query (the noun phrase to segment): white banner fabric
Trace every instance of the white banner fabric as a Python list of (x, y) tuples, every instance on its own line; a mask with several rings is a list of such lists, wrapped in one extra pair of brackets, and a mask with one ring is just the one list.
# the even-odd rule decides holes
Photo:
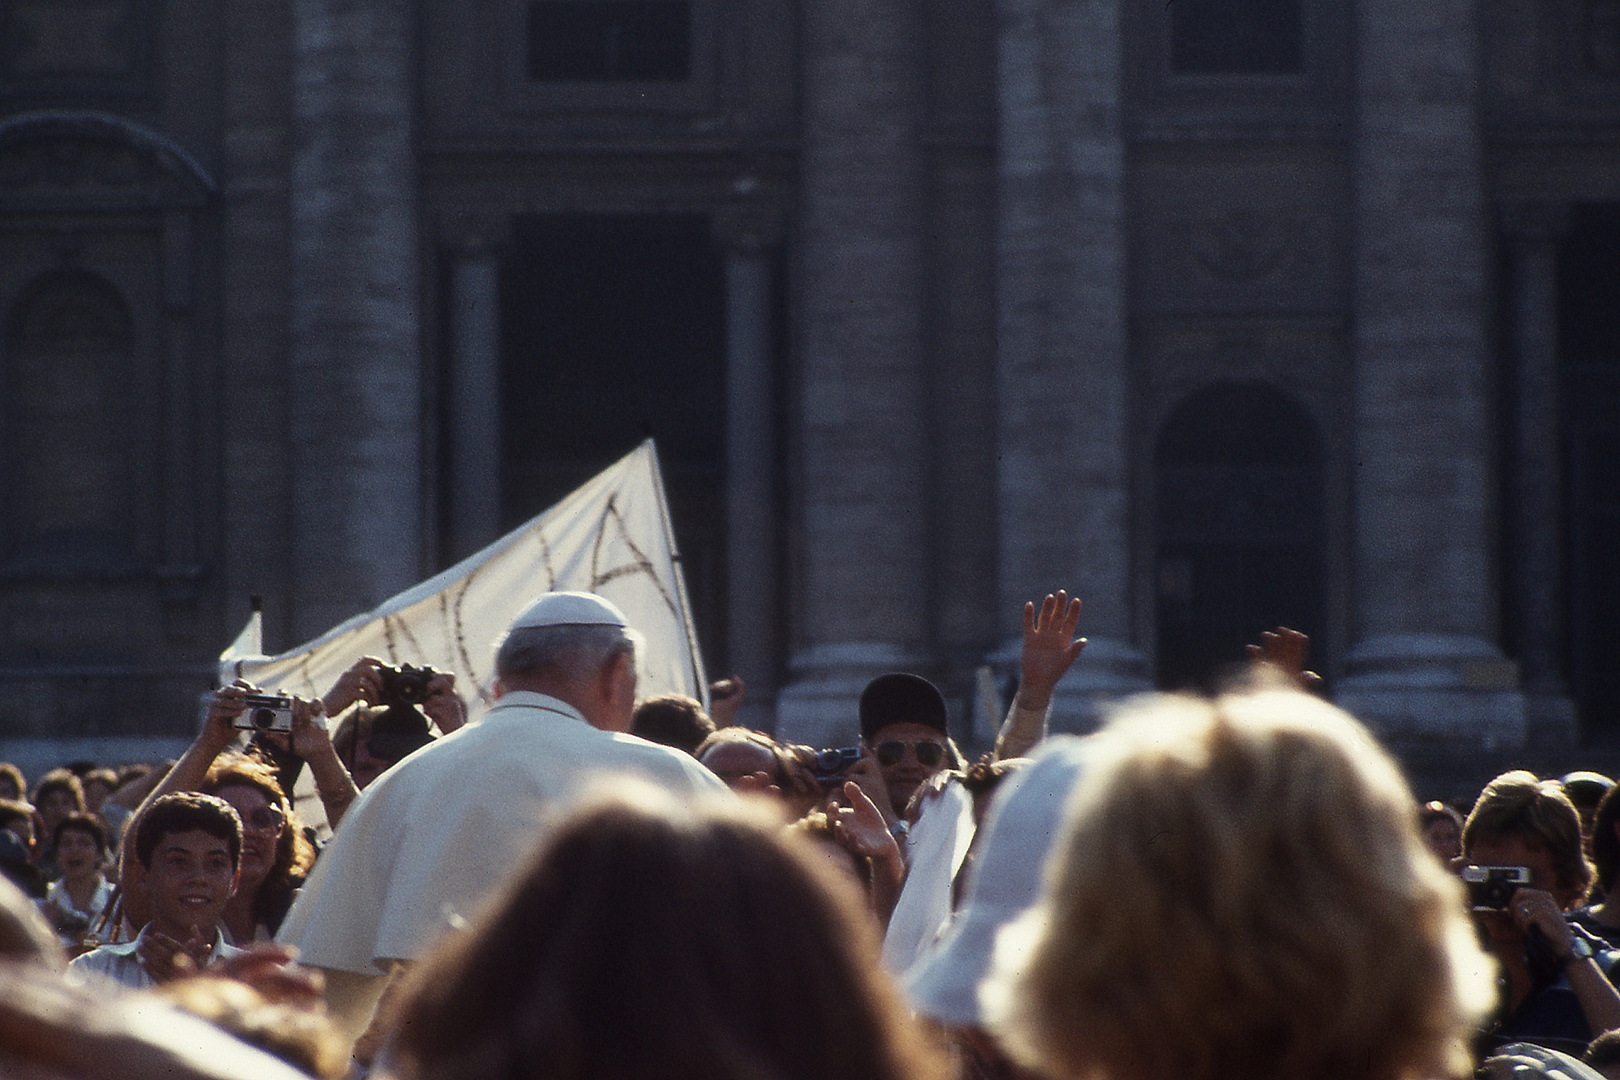
[(598, 594), (616, 604), (647, 641), (641, 657), (639, 697), (678, 691), (708, 703), (707, 682), (692, 623), (653, 441), (649, 440), (539, 516), (469, 558), (297, 648), (273, 657), (245, 655), (241, 647), (254, 638), (252, 624), (220, 658), (219, 677), (223, 684), (240, 677), (266, 689), (312, 698), (322, 695), (362, 655), (453, 672), (472, 717), (480, 716), (491, 700), (494, 648), (515, 615), (546, 591), (582, 591)]

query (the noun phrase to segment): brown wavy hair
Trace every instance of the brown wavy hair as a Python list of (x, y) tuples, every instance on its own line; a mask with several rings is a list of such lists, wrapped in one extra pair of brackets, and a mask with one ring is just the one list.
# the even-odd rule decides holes
[(251, 787), (259, 791), (283, 814), (284, 822), (277, 844), (274, 865), (255, 896), (252, 905), (253, 916), (274, 932), (278, 929), (315, 859), (314, 847), (305, 834), (300, 819), (280, 786), (274, 766), (255, 754), (227, 753), (215, 759), (200, 787), (201, 792), (215, 795), (223, 788), (231, 786)]
[(404, 1080), (753, 1080), (942, 1080), (941, 1059), (919, 1034), (879, 965), (875, 929), (849, 883), (840, 881), (797, 840), (742, 806), (678, 805), (668, 794), (648, 792), (589, 807), (566, 821), (468, 932), (446, 941), (411, 973), (394, 1020), (393, 1066)]

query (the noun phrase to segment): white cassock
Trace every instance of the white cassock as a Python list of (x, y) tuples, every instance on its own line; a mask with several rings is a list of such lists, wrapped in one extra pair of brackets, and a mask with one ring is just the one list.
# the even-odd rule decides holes
[(617, 775), (650, 782), (683, 797), (706, 792), (730, 794), (723, 783), (688, 754), (631, 736), (593, 729), (575, 708), (545, 694), (517, 691), (502, 696), (481, 720), (415, 752), (377, 779), (348, 811), (283, 923), (276, 940), (297, 947), (303, 963), (370, 976), (386, 973), (388, 961), (420, 959), (447, 927), (473, 914), (491, 891), (528, 862), (547, 825), (589, 789), (598, 790)]

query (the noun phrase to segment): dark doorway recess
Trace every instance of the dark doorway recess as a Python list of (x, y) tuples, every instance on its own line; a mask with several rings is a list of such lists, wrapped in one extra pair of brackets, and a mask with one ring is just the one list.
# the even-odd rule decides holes
[(1620, 730), (1620, 203), (1578, 206), (1560, 251), (1558, 286), (1568, 549), (1570, 683), (1584, 725), (1611, 731)]
[(1156, 515), (1157, 670), (1161, 687), (1212, 689), (1229, 670), (1243, 661), (1245, 643), (1256, 641), (1260, 632), (1282, 624), (1304, 631), (1320, 643), (1324, 626), (1322, 448), (1317, 426), (1302, 406), (1269, 384), (1222, 383), (1198, 391), (1175, 409), (1162, 427), (1155, 451)]
[(723, 265), (702, 215), (550, 215), (520, 218), (500, 272), (502, 525), (508, 530), (540, 512), (649, 436), (655, 437), (698, 632), (707, 657), (724, 656), (724, 515), (725, 343)]

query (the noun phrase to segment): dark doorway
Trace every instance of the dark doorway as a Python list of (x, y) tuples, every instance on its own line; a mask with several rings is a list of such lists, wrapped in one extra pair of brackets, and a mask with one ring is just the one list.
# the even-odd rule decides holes
[(724, 655), (724, 514), (725, 343), (723, 265), (703, 215), (547, 215), (520, 219), (500, 272), (502, 506), (503, 528), (509, 530), (543, 510), (648, 437), (655, 437), (700, 642), (710, 660)]
[(1177, 407), (1162, 427), (1155, 451), (1157, 549), (1156, 562), (1158, 680), (1161, 687), (1211, 690), (1228, 670), (1243, 661), (1245, 644), (1256, 641), (1262, 631), (1282, 624), (1305, 632), (1320, 643), (1324, 624), (1322, 450), (1316, 425), (1305, 409), (1277, 389), (1261, 383), (1228, 383), (1202, 389)]
[(1567, 238), (1561, 246), (1558, 289), (1566, 470), (1569, 603), (1570, 682), (1583, 723), (1613, 730), (1620, 725), (1620, 204), (1578, 206)]

